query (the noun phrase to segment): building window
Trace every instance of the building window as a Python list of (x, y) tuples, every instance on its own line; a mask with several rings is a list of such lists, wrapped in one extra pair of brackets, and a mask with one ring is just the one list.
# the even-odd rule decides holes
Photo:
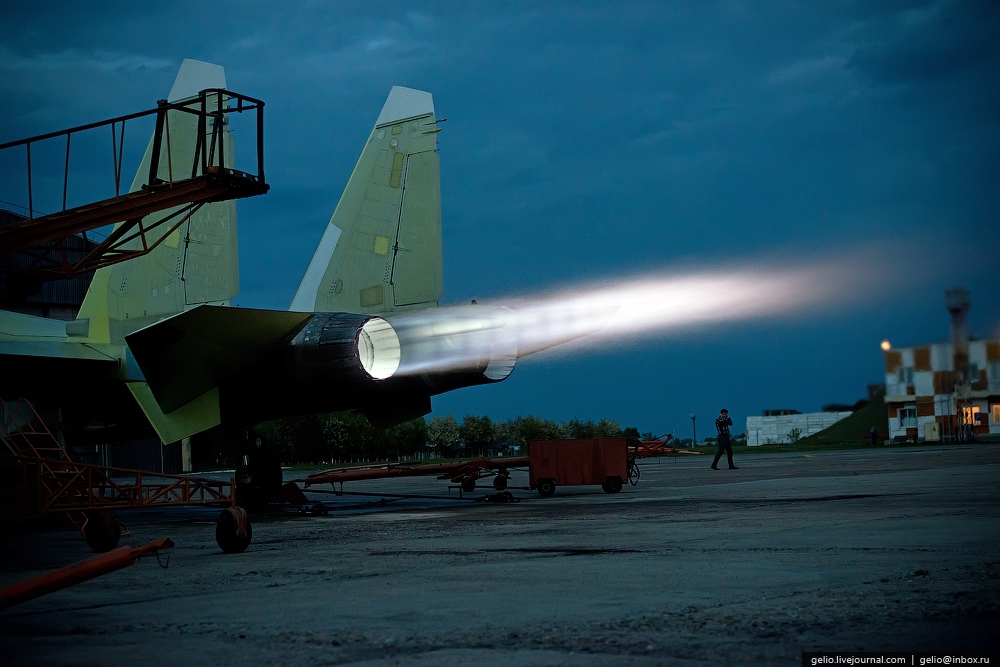
[(968, 363), (968, 382), (974, 382), (978, 381), (979, 375), (979, 369), (978, 364), (974, 363)]
[(1000, 424), (1000, 404), (992, 405), (992, 420), (994, 424)]
[(901, 428), (915, 428), (917, 425), (917, 418), (916, 407), (912, 408), (903, 408), (899, 410), (899, 422)]
[(913, 384), (913, 367), (901, 367), (898, 369), (897, 376), (898, 382), (905, 385), (909, 385)]
[(973, 426), (980, 424), (979, 419), (980, 407), (978, 406), (962, 407), (962, 423)]

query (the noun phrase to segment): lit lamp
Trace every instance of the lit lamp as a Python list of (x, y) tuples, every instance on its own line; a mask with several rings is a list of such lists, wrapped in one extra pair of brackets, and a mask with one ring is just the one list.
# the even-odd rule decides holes
[(891, 346), (890, 342), (887, 340), (883, 340), (880, 345), (880, 346), (883, 351), (887, 351), (890, 350)]

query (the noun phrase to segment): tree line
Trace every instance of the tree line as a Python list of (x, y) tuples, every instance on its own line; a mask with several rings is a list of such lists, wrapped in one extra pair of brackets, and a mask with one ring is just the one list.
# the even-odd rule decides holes
[(468, 414), (459, 422), (453, 415), (435, 416), (429, 420), (418, 418), (390, 428), (375, 428), (359, 413), (343, 412), (281, 419), (257, 425), (249, 434), (252, 441), (260, 440), (261, 446), (279, 455), (283, 464), (290, 465), (310, 463), (355, 462), (437, 457), (444, 458), (526, 453), (525, 445), (532, 440), (577, 438), (640, 437), (636, 428), (621, 428), (616, 420), (583, 421), (574, 419), (561, 423), (536, 416), (518, 417), (504, 421)]

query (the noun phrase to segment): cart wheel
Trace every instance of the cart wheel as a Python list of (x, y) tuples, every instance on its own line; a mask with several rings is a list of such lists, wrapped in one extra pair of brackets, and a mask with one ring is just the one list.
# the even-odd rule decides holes
[(468, 477), (463, 479), (460, 486), (463, 492), (470, 493), (474, 491), (476, 487), (476, 478)]
[(246, 512), (241, 508), (237, 506), (222, 511), (219, 516), (216, 529), (216, 538), (218, 546), (226, 553), (242, 553), (252, 541), (252, 527)]
[(98, 510), (87, 513), (87, 521), (83, 531), (86, 542), (94, 552), (102, 553), (110, 551), (117, 546), (121, 536), (121, 530), (113, 512), (109, 510)]
[(556, 486), (555, 482), (550, 479), (546, 479), (537, 481), (537, 487), (538, 493), (542, 496), (550, 496), (554, 494)]
[(618, 477), (608, 477), (602, 486), (603, 490), (607, 493), (617, 493), (621, 491), (623, 486), (622, 480)]
[(496, 475), (493, 480), (493, 487), (498, 491), (503, 491), (507, 488), (508, 482), (508, 478), (501, 475)]

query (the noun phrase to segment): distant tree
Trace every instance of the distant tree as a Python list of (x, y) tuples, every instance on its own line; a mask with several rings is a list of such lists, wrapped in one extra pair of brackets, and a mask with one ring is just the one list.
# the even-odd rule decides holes
[(790, 442), (793, 443), (797, 442), (801, 437), (802, 432), (801, 429), (796, 427), (790, 430), (787, 436)]
[(330, 460), (330, 451), (325, 436), (321, 417), (317, 414), (281, 419), (279, 428), (282, 433), (283, 446), (281, 453), (282, 460), (290, 464), (315, 463)]
[(324, 436), (328, 444), (329, 458), (340, 460), (372, 460), (383, 458), (386, 453), (379, 451), (379, 441), (375, 430), (362, 414), (354, 412), (341, 412), (324, 415), (323, 426)]
[(629, 441), (641, 439), (641, 435), (637, 427), (628, 427), (623, 430), (623, 436)]
[(459, 428), (459, 435), (471, 452), (481, 457), (484, 453), (485, 449), (498, 443), (497, 432), (491, 419), (487, 416), (479, 417), (467, 414), (464, 418), (462, 424)]
[(593, 427), (592, 422), (584, 423), (578, 419), (574, 418), (571, 420), (561, 423), (559, 427), (561, 438), (576, 439), (593, 437), (592, 433)]
[(506, 444), (517, 445), (515, 432), (511, 425), (511, 420), (499, 421), (494, 422), (494, 428), (497, 444)]
[(596, 423), (590, 420), (583, 422), (575, 418), (561, 424), (559, 428), (561, 436), (565, 438), (580, 439), (622, 437), (622, 431), (617, 421), (606, 419), (602, 419)]
[(535, 440), (549, 440), (561, 438), (560, 426), (553, 421), (534, 416), (523, 417), (519, 415), (507, 423), (508, 441), (522, 447), (522, 453), (529, 442)]
[(385, 429), (381, 435), (390, 456), (394, 455), (397, 461), (403, 456), (409, 456), (418, 451), (422, 451), (428, 440), (428, 424), (422, 417)]
[(453, 416), (449, 414), (445, 417), (435, 416), (427, 426), (427, 441), (435, 446), (437, 456), (453, 455), (457, 449), (461, 441), (459, 433), (459, 425)]
[(615, 438), (623, 436), (623, 432), (617, 421), (603, 418), (595, 425), (594, 431), (595, 433), (595, 437), (604, 438)]

